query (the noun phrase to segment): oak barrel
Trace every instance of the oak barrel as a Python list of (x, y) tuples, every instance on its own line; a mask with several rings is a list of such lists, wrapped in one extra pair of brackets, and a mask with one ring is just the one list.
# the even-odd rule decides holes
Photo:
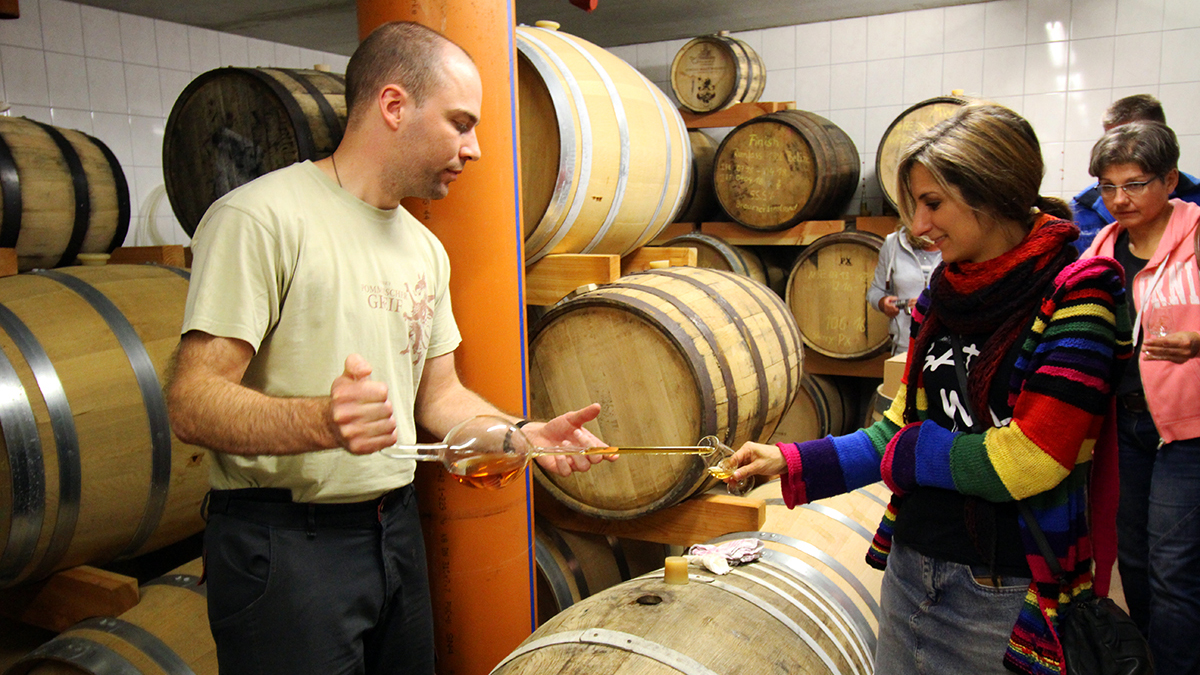
[(691, 232), (674, 237), (661, 245), (665, 247), (692, 248), (697, 251), (697, 267), (729, 271), (752, 279), (761, 284), (767, 284), (766, 272), (762, 262), (753, 250), (729, 244), (719, 237), (698, 232)]
[(101, 141), (79, 131), (56, 127), (27, 119), (0, 116), (0, 195), (4, 204), (0, 214), (0, 248), (15, 248), (20, 271), (72, 265), (79, 253), (107, 253), (121, 245), (127, 234), (131, 211), (128, 183), (116, 157)]
[(967, 98), (956, 96), (931, 98), (913, 105), (900, 114), (889, 126), (881, 138), (876, 157), (876, 175), (886, 199), (894, 209), (898, 209), (899, 200), (898, 195), (897, 175), (899, 162), (904, 151), (912, 140), (936, 124), (954, 115), (959, 108), (969, 102)]
[[(532, 415), (543, 419), (599, 401), (603, 412), (589, 427), (611, 445), (694, 445), (702, 436), (715, 435), (735, 450), (743, 441), (768, 439), (800, 381), (802, 352), (793, 319), (779, 297), (762, 285), (728, 272), (699, 268), (677, 267), (637, 273), (568, 299), (551, 309), (533, 330), (530, 347), (530, 391)], [(710, 484), (702, 459), (691, 455), (641, 455), (595, 465), (587, 472), (560, 478), (536, 468), (534, 476), (554, 497), (573, 509), (592, 516), (615, 519), (633, 518), (679, 502)]]
[(846, 433), (854, 416), (854, 405), (848, 393), (850, 387), (830, 376), (805, 373), (801, 380), (801, 386), (780, 421), (768, 443), (787, 442), (801, 442)]
[(696, 113), (710, 112), (727, 108), (737, 103), (758, 101), (765, 87), (766, 71), (761, 58), (749, 44), (722, 31), (718, 34), (698, 37), (684, 44), (674, 57), (670, 72), (670, 83), (674, 94), (681, 107)]
[(692, 177), (678, 213), (675, 218), (675, 222), (687, 222), (698, 223), (715, 219), (719, 211), (713, 184), (713, 171), (715, 155), (718, 145), (715, 139), (700, 130), (688, 130), (688, 136), (692, 153)]
[(167, 120), (163, 145), (164, 184), (174, 214), (187, 234), (191, 236), (204, 213), (213, 202), (233, 189), (271, 171), (305, 160), (318, 160), (331, 154), (342, 138), (346, 122), (345, 81), (341, 74), (306, 69), (228, 67), (208, 71), (195, 78), (178, 97)]
[(860, 159), (853, 142), (845, 132), (828, 120), (809, 111), (785, 110), (753, 118), (739, 125), (727, 135), (718, 148), (714, 166), (715, 191), (720, 205), (733, 220), (749, 228), (768, 231), (785, 229), (805, 220), (837, 218), (842, 215), (858, 184)]
[(650, 241), (672, 222), (681, 205), (691, 179), (691, 148), (681, 116), (664, 93), (627, 62), (589, 42), (550, 28), (521, 26), (516, 29), (521, 155), (521, 183), (526, 264), (530, 264), (550, 253), (626, 254)]
[(144, 553), (181, 540), (203, 529), (198, 506), (208, 487), (204, 450), (178, 441), (171, 433), (161, 386), (179, 336), (188, 284), (185, 270), (143, 265), (109, 265), (27, 273), (0, 279), (0, 379), (8, 396), (0, 411), (3, 445), (0, 449), (0, 588), (45, 578), (55, 571), (83, 564), (99, 564)]
[(795, 318), (805, 345), (821, 354), (834, 358), (851, 360), (873, 357), (889, 348), (888, 322), (885, 315), (868, 307), (866, 296), (874, 275), (880, 249), (884, 240), (876, 235), (857, 231), (845, 231), (822, 236), (812, 243), (799, 255), (789, 275), (786, 298)]
[[(769, 501), (764, 531), (733, 533), (714, 541), (754, 536), (768, 542), (762, 559), (736, 568), (721, 577), (693, 565), (689, 584), (665, 585), (661, 570), (613, 587), (572, 606), (541, 626), (491, 672), (495, 675), (541, 674), (580, 675), (595, 673), (791, 673), (868, 675), (872, 672), (878, 627), (878, 604), (882, 573), (867, 566), (863, 558), (886, 504), (886, 490), (879, 484), (792, 510)], [(751, 492), (753, 498), (778, 499), (777, 480)]]
[(97, 617), (82, 621), (32, 652), (6, 671), (4, 675), (91, 675), (95, 674), (196, 675), (217, 675), (216, 647), (209, 628), (207, 615), (206, 586), (199, 583), (202, 572), (201, 560), (197, 559), (140, 586), (140, 602), (117, 617)]
[(537, 518), (535, 524), (535, 559), (537, 570), (537, 615), (539, 624), (585, 598), (615, 585), (663, 566), (665, 557), (669, 554), (668, 546), (639, 540), (573, 531), (556, 527), (543, 519)]

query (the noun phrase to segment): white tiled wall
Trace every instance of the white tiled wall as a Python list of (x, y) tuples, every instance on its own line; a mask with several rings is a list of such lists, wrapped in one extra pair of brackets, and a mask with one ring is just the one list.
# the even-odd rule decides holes
[[(1028, 117), (1039, 134), (1047, 167), (1042, 193), (1068, 198), (1094, 181), (1087, 173), (1087, 157), (1101, 130), (1101, 117), (1111, 101), (1135, 93), (1148, 93), (1162, 100), (1169, 123), (1180, 137), (1182, 170), (1200, 175), (1200, 0), (996, 0), (984, 3), (734, 33), (760, 53), (768, 72), (763, 101), (795, 101), (797, 107), (829, 118), (853, 139), (861, 156), (864, 180), (848, 211), (880, 213), (884, 201), (873, 173), (879, 142), (887, 127), (909, 106), (956, 89), (1001, 103)], [(687, 39), (611, 48), (670, 94), (669, 65)]]
[(188, 237), (176, 221), (165, 198), (160, 199), (153, 221), (147, 217), (163, 183), (161, 146), (167, 118), (178, 95), (195, 76), (221, 66), (269, 66), (307, 68), (319, 63), (329, 65), (335, 72), (344, 72), (348, 57), (166, 22), (58, 0), (20, 0), (20, 19), (0, 21), (0, 99), (12, 106), (8, 114), (83, 131), (103, 141), (118, 158), (130, 185), (132, 216), (127, 244), (187, 243)]

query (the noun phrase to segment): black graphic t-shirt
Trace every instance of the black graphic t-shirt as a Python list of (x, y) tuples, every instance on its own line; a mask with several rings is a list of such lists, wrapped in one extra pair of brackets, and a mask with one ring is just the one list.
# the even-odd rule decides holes
[[(895, 530), (895, 539), (925, 555), (963, 564), (989, 567), (994, 554), (996, 574), (1011, 576), (1030, 576), (1019, 531), (1015, 503), (996, 504), (945, 489), (922, 487), (909, 494), (899, 510)], [(927, 351), (922, 367), (930, 420), (947, 429), (969, 433), (973, 421), (957, 376), (952, 344), (947, 333), (934, 340)], [(1012, 418), (1012, 409), (1006, 400), (1016, 354), (1014, 349), (999, 368), (989, 395), (989, 410), (979, 412), (987, 417), (980, 421), (980, 427), (1005, 426)], [(963, 355), (967, 374), (989, 334), (962, 336)]]

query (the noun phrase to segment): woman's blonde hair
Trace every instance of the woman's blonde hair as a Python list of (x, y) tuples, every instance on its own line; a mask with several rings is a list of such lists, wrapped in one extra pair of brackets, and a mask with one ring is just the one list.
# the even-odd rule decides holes
[(1037, 136), (1029, 123), (1010, 109), (993, 103), (972, 103), (963, 106), (952, 116), (915, 138), (902, 154), (898, 168), (899, 202), (900, 215), (905, 223), (911, 223), (917, 205), (910, 186), (911, 173), (914, 166), (919, 164), (929, 171), (941, 188), (951, 194), (957, 192), (968, 207), (985, 216), (984, 220), (1016, 222), (1027, 230), (1031, 228), (1036, 209), (1064, 219), (1071, 219), (1070, 208), (1061, 199), (1039, 196), (1039, 189), (1044, 173), (1044, 165)]

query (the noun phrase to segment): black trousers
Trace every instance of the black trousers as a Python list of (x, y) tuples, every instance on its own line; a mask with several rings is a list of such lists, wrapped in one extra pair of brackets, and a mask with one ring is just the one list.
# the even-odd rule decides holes
[(373, 501), (350, 504), (293, 504), (287, 490), (259, 489), (212, 491), (208, 495), (205, 547), (209, 615), (221, 675), (383, 675), (433, 675), (434, 659), (432, 613), (424, 546), (414, 489), (410, 484)]

